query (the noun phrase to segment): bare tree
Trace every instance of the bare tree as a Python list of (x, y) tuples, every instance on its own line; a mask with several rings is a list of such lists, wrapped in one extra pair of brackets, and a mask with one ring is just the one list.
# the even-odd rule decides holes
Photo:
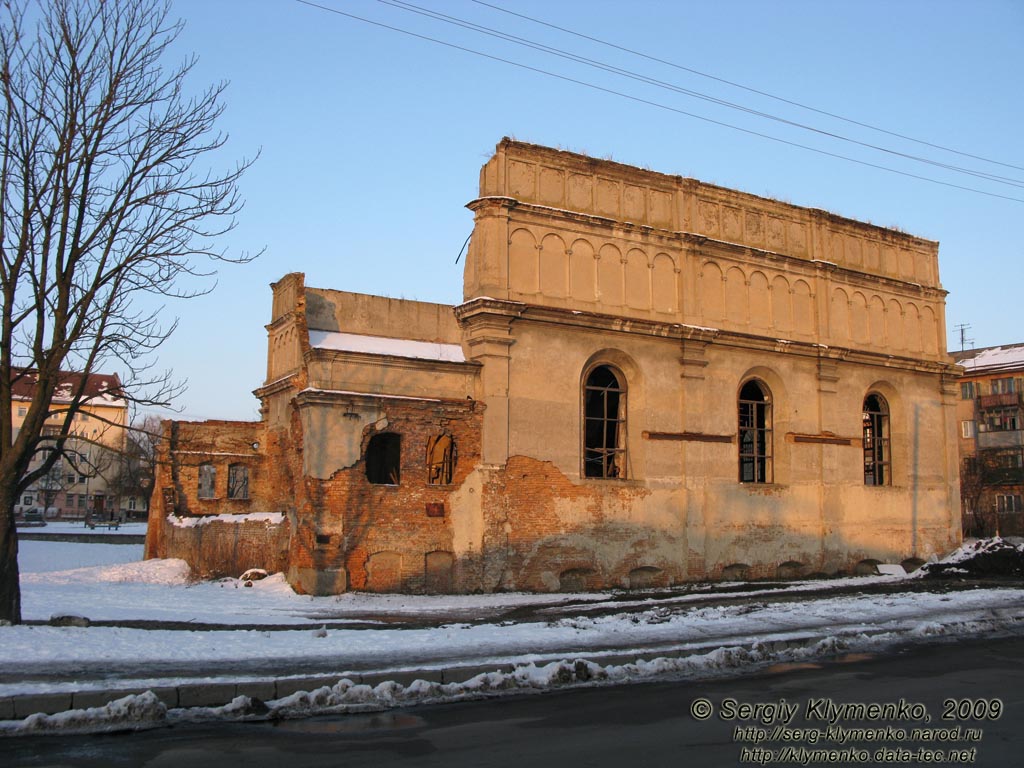
[[(175, 327), (161, 324), (159, 306), (165, 297), (189, 297), (210, 289), (203, 263), (208, 259), (247, 260), (247, 256), (231, 259), (213, 248), (212, 240), (232, 227), (240, 205), (236, 185), (248, 161), (219, 174), (206, 166), (217, 157), (227, 138), (214, 129), (222, 110), (223, 83), (190, 97), (185, 82), (195, 59), (168, 68), (163, 61), (182, 26), (169, 18), (169, 4), (160, 0), (44, 0), (29, 6), (26, 0), (4, 0), (0, 15), (0, 292), (0, 620), (21, 621), (13, 506), (20, 493), (64, 455), (72, 419), (82, 405), (87, 375), (69, 379), (62, 370), (87, 374), (117, 367), (127, 397), (139, 404), (166, 403), (178, 388), (167, 375), (154, 371), (152, 354)], [(12, 388), (25, 376), (33, 378), (32, 396), (20, 431), (12, 428)], [(33, 456), (50, 447), (43, 462), (30, 463)], [(59, 426), (43, 439), (43, 424)]]
[(116, 463), (107, 486), (111, 493), (119, 497), (133, 497), (148, 500), (152, 494), (154, 482), (158, 447), (162, 437), (162, 428), (160, 418), (154, 415), (148, 415), (136, 421), (126, 431), (124, 447), (117, 456)]

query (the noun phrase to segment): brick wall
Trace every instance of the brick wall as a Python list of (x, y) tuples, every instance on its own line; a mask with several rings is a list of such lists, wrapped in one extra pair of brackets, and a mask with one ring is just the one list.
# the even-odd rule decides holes
[[(387, 427), (364, 429), (360, 461), (323, 481), (305, 477), (296, 487), (296, 526), (288, 556), (292, 568), (318, 569), (345, 568), (350, 589), (377, 591), (442, 591), (478, 589), (478, 567), (455, 558), (451, 517), (451, 498), (479, 462), (482, 406), (474, 401), (383, 400)], [(366, 455), (371, 438), (381, 432), (397, 434), (401, 440), (399, 484), (372, 484), (367, 478)], [(427, 481), (427, 441), (441, 434), (451, 434), (458, 453), (451, 484), (433, 485)], [(284, 453), (291, 456), (293, 477), (301, 476), (298, 420), (294, 419), (290, 436), (279, 439)]]

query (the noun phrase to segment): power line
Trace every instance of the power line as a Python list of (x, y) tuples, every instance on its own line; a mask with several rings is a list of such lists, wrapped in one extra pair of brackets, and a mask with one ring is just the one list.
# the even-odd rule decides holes
[(486, 35), (615, 74), (759, 117), (880, 152), (1013, 187), (1024, 188), (1024, 180), (1004, 176), (945, 163), (866, 142), (751, 108), (706, 94), (688, 89), (632, 71), (624, 69), (508, 33), (435, 11), (400, 0), (377, 0), (379, 3)]
[(674, 113), (785, 145), (898, 175), (938, 185), (1014, 202), (1024, 203), (1024, 199), (939, 180), (802, 144), (690, 112), (658, 102), (504, 58), (380, 22), (316, 3), (311, 0), (294, 0), (304, 5), (422, 40), (536, 73)]
[(482, 0), (471, 0), (476, 4), (590, 41), (658, 63), (662, 64), (787, 104), (851, 124), (866, 128), (898, 138), (958, 155), (1017, 170), (1024, 170), (1024, 167), (980, 156), (909, 136), (795, 101), (761, 90), (676, 63), (547, 22)]

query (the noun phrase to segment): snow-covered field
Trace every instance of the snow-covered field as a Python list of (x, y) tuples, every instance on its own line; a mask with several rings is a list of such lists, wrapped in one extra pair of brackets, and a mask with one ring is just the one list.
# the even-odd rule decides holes
[[(527, 670), (456, 689), (425, 686), (415, 694), (392, 688), (371, 695), (365, 685), (321, 692), (319, 704), (303, 700), (274, 706), (330, 711), (353, 704), (377, 707), (479, 694), (481, 684), (488, 691), (536, 686), (547, 675), (573, 683), (581, 670), (588, 683), (646, 678), (652, 674), (703, 675), (727, 672), (746, 666), (846, 650), (869, 650), (910, 639), (1016, 630), (1024, 617), (1024, 590), (1003, 587), (947, 592), (895, 592), (891, 594), (819, 595), (807, 600), (789, 601), (781, 591), (750, 586), (739, 601), (711, 605), (700, 591), (660, 601), (638, 594), (633, 600), (614, 602), (614, 614), (590, 609), (611, 607), (613, 594), (430, 596), (348, 594), (316, 598), (295, 594), (279, 573), (247, 587), (237, 579), (192, 583), (185, 563), (174, 560), (138, 562), (138, 545), (81, 544), (52, 541), (22, 541), (20, 547), (24, 619), (45, 621), (57, 614), (75, 614), (97, 622), (146, 620), (225, 625), (222, 629), (24, 626), (0, 628), (0, 695), (111, 686), (111, 675), (124, 684), (167, 685), (219, 676), (281, 676), (306, 663), (343, 678), (346, 671), (438, 668), (456, 663), (517, 664)], [(600, 664), (602, 655), (685, 650), (691, 655), (638, 665), (579, 667), (571, 660), (582, 654)], [(419, 628), (393, 628), (386, 622), (396, 617), (410, 619), (448, 617), (451, 623)], [(907, 576), (894, 575), (825, 582), (824, 587), (897, 583)], [(534, 617), (514, 622), (497, 619), (502, 610), (518, 606), (535, 606)], [(823, 582), (796, 582), (786, 592), (823, 588)], [(773, 643), (800, 638), (809, 642), (781, 651)], [(582, 601), (568, 618), (560, 606), (567, 600)], [(41, 672), (68, 669), (66, 681)], [(128, 709), (153, 705), (132, 700)]]

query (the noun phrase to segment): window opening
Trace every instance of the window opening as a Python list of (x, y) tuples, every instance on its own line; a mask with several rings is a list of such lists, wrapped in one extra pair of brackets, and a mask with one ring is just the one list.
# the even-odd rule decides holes
[(876, 394), (871, 394), (865, 399), (863, 409), (863, 448), (864, 484), (873, 486), (891, 485), (891, 468), (888, 406), (884, 399)]
[(971, 381), (961, 382), (961, 399), (967, 400), (974, 399), (976, 395), (975, 382)]
[(457, 455), (455, 444), (452, 437), (446, 433), (432, 437), (428, 442), (426, 455), (427, 469), (427, 483), (434, 485), (446, 485), (452, 482)]
[(772, 429), (770, 397), (766, 387), (756, 380), (750, 380), (741, 388), (738, 405), (739, 417), (739, 481), (746, 483), (772, 483)]
[(1015, 380), (1012, 378), (1001, 378), (991, 380), (991, 394), (1009, 394), (1015, 392)]
[(216, 479), (216, 469), (214, 465), (210, 463), (204, 463), (199, 466), (197, 497), (201, 499), (210, 499), (214, 498)]
[(231, 464), (228, 469), (228, 498), (244, 500), (249, 498), (248, 484), (249, 480), (249, 476), (248, 467), (242, 464)]
[(366, 477), (371, 484), (400, 485), (401, 436), (395, 433), (378, 433), (371, 437), (366, 450)]
[(1021, 512), (1024, 508), (1021, 495), (1017, 494), (996, 494), (997, 512), (1001, 514), (1017, 512)]
[(584, 476), (595, 478), (625, 478), (626, 466), (625, 429), (626, 423), (626, 392), (625, 385), (614, 370), (607, 366), (598, 366), (591, 371), (587, 377), (584, 388)]

